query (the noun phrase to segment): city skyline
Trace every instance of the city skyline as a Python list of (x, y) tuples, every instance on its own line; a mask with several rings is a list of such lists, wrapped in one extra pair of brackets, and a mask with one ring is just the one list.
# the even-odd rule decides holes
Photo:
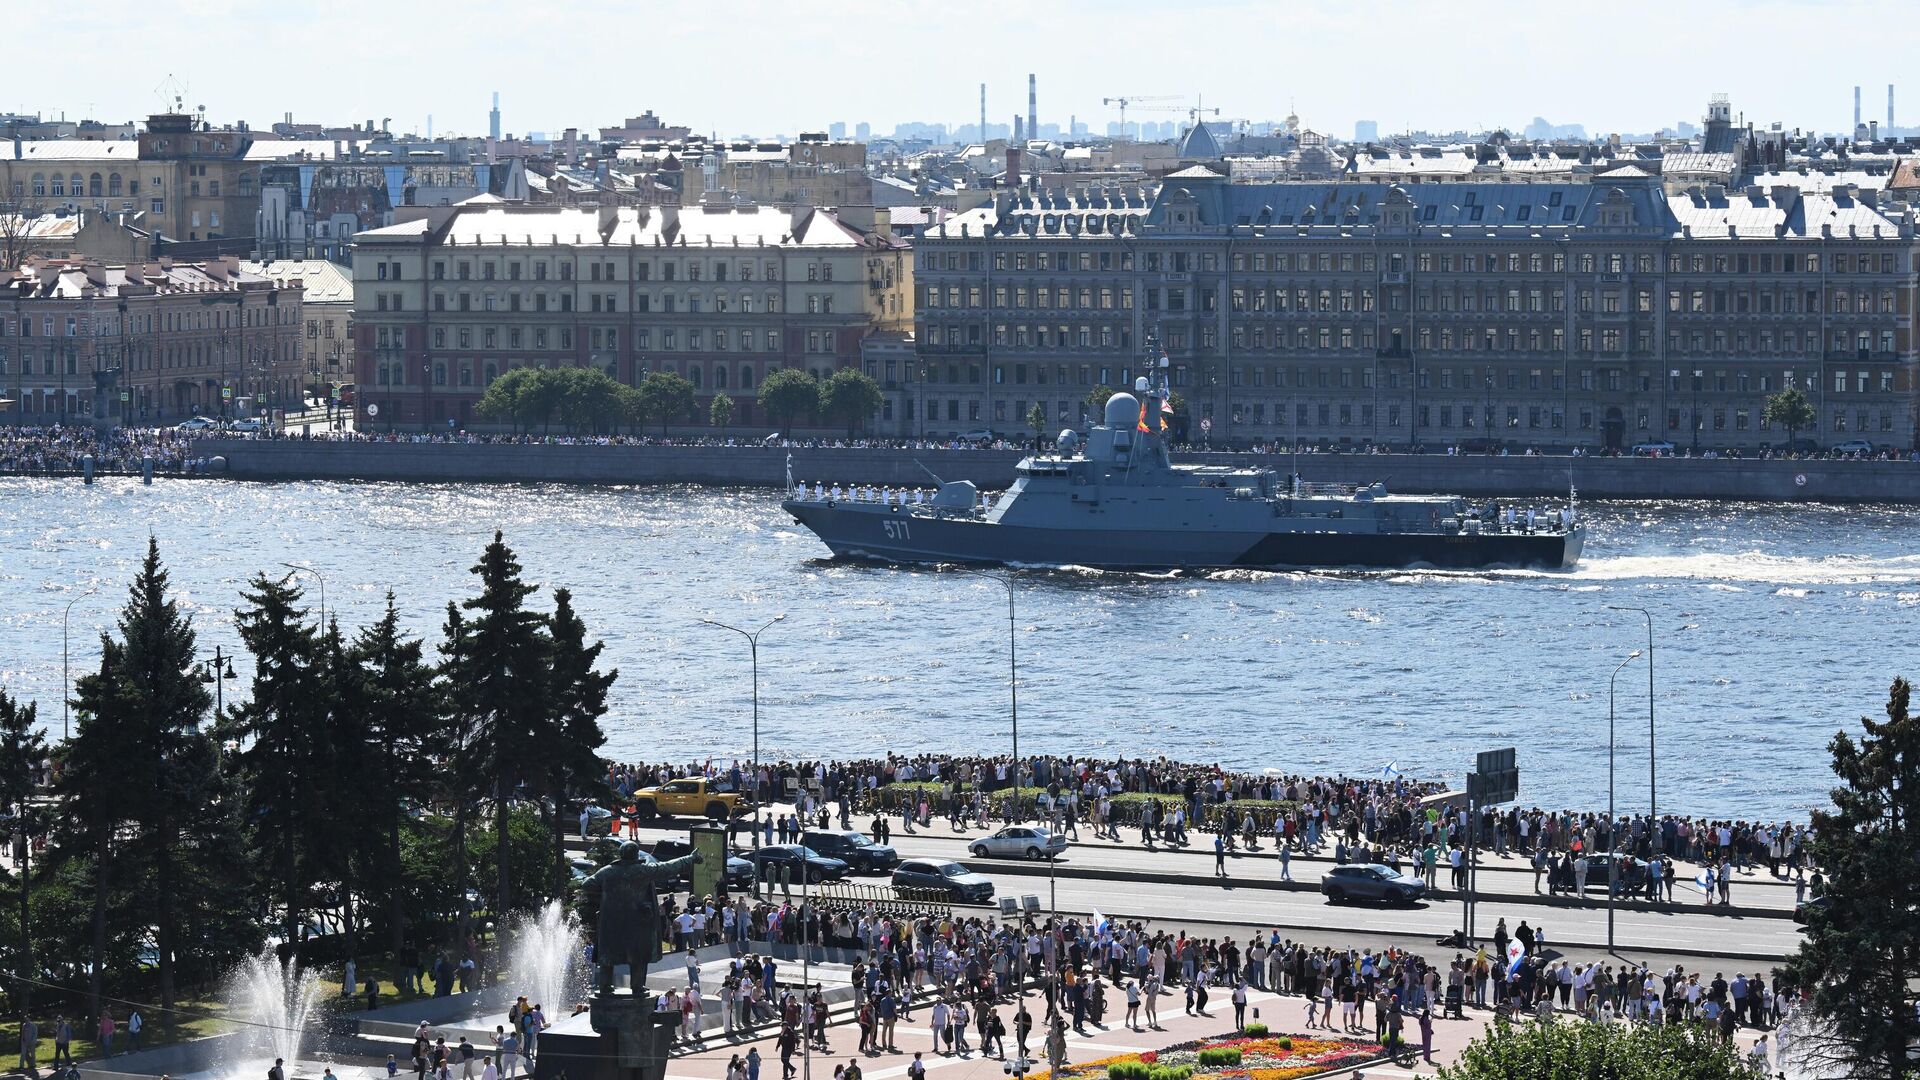
[[(485, 135), (494, 92), (499, 92), (503, 131), (518, 134), (611, 125), (646, 108), (700, 133), (773, 135), (869, 122), (877, 136), (902, 123), (977, 124), (980, 83), (987, 83), (990, 125), (1027, 113), (1027, 74), (1038, 74), (1039, 120), (1065, 130), (1072, 117), (1097, 134), (1120, 115), (1103, 97), (1166, 97), (1128, 112), (1129, 120), (1186, 121), (1185, 107), (1203, 99), (1211, 119), (1277, 120), (1295, 111), (1313, 129), (1345, 139), (1358, 121), (1376, 121), (1381, 132), (1520, 129), (1535, 117), (1585, 127), (1590, 136), (1655, 131), (1699, 118), (1709, 96), (1725, 92), (1749, 122), (1836, 132), (1852, 127), (1854, 86), (1862, 87), (1863, 120), (1884, 120), (1886, 85), (1900, 82), (1894, 56), (1920, 44), (1920, 30), (1899, 19), (1900, 8), (1877, 0), (1747, 3), (1719, 0), (1690, 8), (1695, 24), (1715, 27), (1716, 56), (1759, 55), (1832, 24), (1872, 25), (1887, 62), (1797, 63), (1784, 68), (1700, 63), (1694, 33), (1649, 39), (1645, 15), (1667, 15), (1649, 4), (1628, 6), (1580, 26), (1580, 52), (1526, 42), (1538, 9), (1507, 0), (1485, 0), (1434, 18), (1412, 3), (1386, 5), (1359, 25), (1346, 8), (1290, 7), (1282, 20), (1251, 0), (1200, 0), (1178, 14), (1135, 0), (1098, 5), (1070, 3), (1009, 14), (962, 65), (921, 64), (912, 57), (960, 43), (948, 8), (849, 0), (809, 5), (807, 18), (758, 0), (720, 10), (665, 2), (640, 19), (612, 3), (552, 7), (552, 19), (528, 19), (528, 5), (471, 4), (471, 17), (449, 23), (430, 9), (380, 6), (353, 0), (325, 11), (213, 5), (213, 14), (190, 19), (136, 7), (47, 11), (25, 39), (84, 42), (102, 54), (155, 59), (106, 69), (81, 88), (15, 94), (0, 110), (121, 122), (162, 110), (177, 92), (188, 112), (204, 105), (208, 120), (267, 126), (291, 112), (296, 121), (343, 125), (390, 119), (394, 131)], [(267, 84), (240, 76), (246, 55), (315, 41), (316, 76)], [(793, 57), (807, 78), (732, 77), (729, 64), (764, 46)], [(1518, 46), (1447, 48), (1434, 34), (1476, 28), (1520, 33)], [(1116, 42), (1153, 41), (1157, 52), (1141, 69), (1116, 61)], [(338, 44), (338, 27), (373, 27), (363, 43)], [(582, 33), (597, 24), (630, 25), (633, 33)], [(225, 57), (219, 70), (193, 64), (195, 55)], [(887, 28), (880, 36), (859, 29), (864, 22)], [(740, 52), (712, 43), (743, 39)], [(892, 75), (904, 61), (913, 78)], [(1167, 32), (1171, 21), (1196, 32)]]

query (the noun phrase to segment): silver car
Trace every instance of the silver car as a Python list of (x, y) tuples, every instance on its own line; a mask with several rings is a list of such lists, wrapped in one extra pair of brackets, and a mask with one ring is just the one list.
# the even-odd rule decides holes
[(1056, 857), (1067, 849), (1068, 843), (1064, 835), (1056, 834), (1045, 828), (1036, 826), (1013, 825), (1005, 827), (990, 835), (973, 841), (968, 847), (973, 857), (1014, 857), (1032, 860)]

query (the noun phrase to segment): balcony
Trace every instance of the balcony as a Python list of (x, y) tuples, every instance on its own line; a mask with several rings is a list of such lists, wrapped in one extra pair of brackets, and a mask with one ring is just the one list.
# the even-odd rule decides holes
[(1408, 274), (1404, 271), (1384, 271), (1381, 275), (1381, 281), (1382, 285), (1405, 286), (1408, 282)]
[(1376, 352), (1376, 357), (1383, 359), (1411, 359), (1411, 351), (1405, 346), (1379, 348)]
[(1830, 350), (1824, 353), (1824, 359), (1828, 362), (1896, 362), (1902, 360), (1898, 351), (1873, 349), (1846, 349), (1844, 350)]

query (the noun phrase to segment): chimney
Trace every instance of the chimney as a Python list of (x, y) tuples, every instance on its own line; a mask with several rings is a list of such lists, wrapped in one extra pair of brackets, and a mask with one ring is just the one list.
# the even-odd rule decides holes
[(1853, 118), (1853, 125), (1855, 129), (1859, 128), (1862, 122), (1861, 97), (1861, 87), (1857, 84), (1853, 89), (1854, 95)]
[(1021, 186), (1022, 151), (1019, 146), (1010, 146), (1006, 149), (1006, 185), (1011, 188), (1017, 188)]
[(1023, 118), (1016, 113), (1013, 118), (1012, 127), (1012, 140), (1016, 143), (1023, 142), (1025, 137), (1023, 131)]
[(1887, 84), (1886, 126), (1890, 138), (1892, 137), (1895, 121), (1894, 102), (1895, 98), (1894, 91), (1894, 84)]
[(1028, 138), (1037, 138), (1037, 83), (1035, 74), (1029, 73), (1029, 97), (1026, 127)]

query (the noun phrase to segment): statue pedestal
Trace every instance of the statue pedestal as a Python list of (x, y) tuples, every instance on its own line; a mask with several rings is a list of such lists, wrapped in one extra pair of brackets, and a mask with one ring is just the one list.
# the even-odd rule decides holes
[(617, 993), (594, 996), (588, 1013), (563, 1020), (539, 1036), (535, 1080), (651, 1080), (663, 1080), (674, 1028), (658, 1021), (669, 1015), (655, 1012), (657, 995), (643, 991), (637, 994)]

